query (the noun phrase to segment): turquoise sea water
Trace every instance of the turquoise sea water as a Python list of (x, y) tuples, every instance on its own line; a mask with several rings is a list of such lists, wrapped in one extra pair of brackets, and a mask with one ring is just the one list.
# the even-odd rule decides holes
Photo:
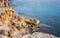
[(30, 17), (36, 18), (40, 20), (41, 22), (41, 23), (49, 25), (57, 29), (58, 31), (57, 32), (57, 36), (60, 36), (60, 0), (11, 0), (10, 2), (9, 0), (10, 6), (11, 6), (16, 9), (16, 12), (17, 10), (18, 14), (23, 15)]

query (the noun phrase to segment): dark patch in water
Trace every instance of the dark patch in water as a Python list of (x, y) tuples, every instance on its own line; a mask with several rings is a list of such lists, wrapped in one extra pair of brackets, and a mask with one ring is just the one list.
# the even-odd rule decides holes
[(40, 32), (48, 33), (54, 35), (58, 37), (60, 36), (60, 31), (57, 29), (51, 26), (43, 24), (41, 24), (40, 27)]

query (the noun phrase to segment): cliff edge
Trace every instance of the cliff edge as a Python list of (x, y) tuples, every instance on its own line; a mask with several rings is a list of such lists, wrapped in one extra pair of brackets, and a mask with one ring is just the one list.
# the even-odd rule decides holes
[[(8, 6), (8, 4), (9, 3), (5, 2), (9, 0), (4, 0), (1, 2), (3, 2), (1, 6), (0, 7), (0, 38), (51, 38), (55, 38), (55, 36), (43, 33), (41, 33), (39, 32), (40, 28), (39, 26), (40, 22), (39, 20), (33, 18), (29, 18), (24, 16), (21, 16), (16, 13), (15, 9), (12, 8)], [(47, 37), (47, 36), (48, 36), (49, 37)]]

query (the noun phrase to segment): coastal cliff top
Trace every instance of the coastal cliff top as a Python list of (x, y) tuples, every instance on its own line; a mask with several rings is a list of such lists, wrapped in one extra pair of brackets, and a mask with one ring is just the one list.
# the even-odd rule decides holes
[[(48, 38), (55, 38), (55, 36), (47, 34), (45, 36), (45, 33), (40, 33), (39, 31), (40, 29), (39, 24), (40, 26), (40, 21), (36, 19), (23, 16), (18, 15), (14, 8), (9, 7), (8, 0), (1, 0), (0, 5), (0, 38), (46, 38), (50, 37)], [(30, 36), (31, 37), (29, 37), (29, 36)], [(48, 37), (47, 37), (47, 36), (48, 36)]]

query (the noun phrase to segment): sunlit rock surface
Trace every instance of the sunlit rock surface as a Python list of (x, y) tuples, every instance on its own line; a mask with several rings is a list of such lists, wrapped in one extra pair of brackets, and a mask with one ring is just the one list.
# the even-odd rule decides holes
[(19, 16), (13, 8), (0, 8), (1, 12), (0, 13), (0, 32), (1, 36), (0, 37), (2, 38), (6, 38), (4, 37), (9, 38), (55, 38), (55, 36), (43, 33), (39, 32), (39, 28), (40, 28), (39, 24), (40, 24), (39, 20), (33, 18), (29, 18), (24, 16)]
[[(39, 24), (40, 24), (39, 20), (33, 18), (29, 18), (24, 16), (19, 16), (18, 14), (16, 14), (16, 11), (13, 9), (12, 8), (0, 8), (1, 12), (0, 12), (0, 22), (4, 25), (1, 25), (0, 28), (1, 28), (1, 31), (5, 31), (6, 30), (8, 36), (11, 36), (11, 37), (19, 33), (20, 33), (20, 35), (30, 34), (34, 32), (38, 32), (39, 31)], [(4, 27), (6, 27), (6, 29)], [(8, 30), (7, 30), (8, 29)]]
[[(7, 2), (5, 6), (7, 7), (1, 6), (0, 9), (0, 38), (57, 38), (55, 36), (43, 33), (39, 32), (40, 28), (39, 23), (40, 25), (40, 21), (36, 19), (32, 18), (30, 18), (23, 16), (18, 15), (14, 9), (8, 6)], [(6, 2), (8, 0), (4, 1)]]

